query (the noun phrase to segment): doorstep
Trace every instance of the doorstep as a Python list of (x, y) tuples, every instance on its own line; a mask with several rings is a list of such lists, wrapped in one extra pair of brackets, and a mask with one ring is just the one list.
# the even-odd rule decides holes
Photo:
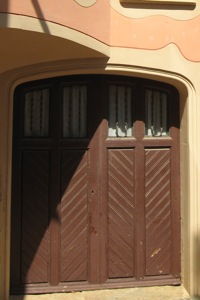
[(59, 293), (40, 295), (11, 296), (10, 295), (10, 300), (162, 300), (181, 300), (198, 299), (196, 298), (191, 298), (185, 289), (181, 286), (164, 286), (160, 287), (144, 287), (136, 288), (114, 289), (105, 290), (89, 291), (78, 292), (64, 293)]

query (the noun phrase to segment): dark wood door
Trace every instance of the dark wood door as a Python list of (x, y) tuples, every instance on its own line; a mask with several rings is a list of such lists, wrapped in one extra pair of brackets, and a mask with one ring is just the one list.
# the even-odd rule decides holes
[(23, 85), (16, 90), (14, 105), (13, 148), (13, 167), (11, 257), (11, 293), (37, 293), (91, 289), (95, 288), (160, 284), (180, 284), (180, 234), (179, 187), (179, 109), (177, 92), (170, 86), (159, 83), (131, 78), (100, 76), (93, 76), (59, 78)]

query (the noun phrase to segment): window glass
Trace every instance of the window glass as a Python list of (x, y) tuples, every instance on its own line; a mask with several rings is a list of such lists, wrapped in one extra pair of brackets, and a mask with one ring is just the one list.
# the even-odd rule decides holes
[(68, 86), (63, 89), (63, 118), (62, 129), (63, 137), (68, 138), (81, 138), (86, 137), (87, 111), (87, 88), (88, 87), (84, 86), (72, 85), (74, 86)]
[(36, 90), (29, 92), (28, 91), (25, 95), (24, 118), (24, 136), (27, 137), (48, 137), (49, 133), (49, 90), (47, 89), (42, 89), (40, 90)]
[(128, 137), (132, 136), (132, 122), (131, 118), (132, 112), (131, 106), (132, 108), (132, 88), (128, 86), (116, 85), (111, 85), (109, 88), (109, 123), (108, 136), (113, 137)]
[(167, 120), (168, 110), (168, 98), (166, 93), (159, 91), (149, 89), (145, 89), (145, 108), (146, 106), (145, 115), (145, 135), (148, 136), (167, 136), (168, 134), (168, 124)]

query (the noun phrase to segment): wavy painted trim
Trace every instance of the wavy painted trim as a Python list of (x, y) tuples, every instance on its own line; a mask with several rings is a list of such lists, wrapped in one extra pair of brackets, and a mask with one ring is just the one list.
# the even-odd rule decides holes
[(154, 16), (138, 19), (133, 19), (127, 18), (122, 16), (116, 12), (113, 12), (112, 18), (113, 20), (111, 29), (112, 33), (110, 43), (111, 46), (124, 47), (136, 49), (151, 50), (156, 50), (161, 49), (165, 47), (170, 44), (175, 44), (179, 49), (183, 56), (187, 59), (191, 61), (200, 62), (200, 16), (188, 21), (179, 21), (172, 19), (168, 17), (160, 16)]
[(98, 0), (74, 0), (75, 2), (84, 7), (89, 7), (95, 4)]

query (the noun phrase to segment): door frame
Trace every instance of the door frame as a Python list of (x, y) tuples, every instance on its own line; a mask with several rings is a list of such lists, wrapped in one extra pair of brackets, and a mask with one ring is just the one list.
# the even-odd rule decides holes
[[(120, 74), (132, 76), (138, 76), (167, 82), (172, 84), (178, 89), (180, 97), (181, 135), (180, 134), (181, 158), (181, 233), (182, 249), (181, 253), (183, 286), (189, 291), (191, 295), (198, 293), (198, 275), (196, 262), (198, 257), (197, 245), (198, 243), (197, 237), (198, 227), (198, 212), (197, 208), (198, 192), (198, 183), (196, 179), (197, 172), (196, 165), (196, 160), (193, 152), (187, 145), (192, 144), (195, 152), (197, 148), (197, 140), (196, 136), (197, 132), (193, 130), (197, 121), (196, 113), (196, 92), (188, 79), (176, 73), (152, 69), (143, 67), (139, 69), (131, 66), (123, 65), (107, 64), (111, 73), (118, 75)], [(1, 128), (4, 128), (0, 136), (2, 154), (0, 158), (1, 182), (1, 197), (3, 210), (1, 210), (1, 220), (2, 224), (1, 239), (1, 251), (2, 255), (1, 268), (4, 275), (1, 281), (1, 294), (4, 299), (9, 300), (9, 285), (10, 277), (9, 273), (10, 247), (10, 217), (11, 195), (11, 177), (12, 171), (11, 167), (12, 147), (12, 126), (13, 96), (15, 87), (22, 83), (39, 79), (63, 75), (63, 73), (57, 63), (50, 63), (49, 65), (25, 67), (20, 70), (17, 70), (4, 75), (1, 79), (1, 84), (0, 89), (2, 97), (2, 105), (0, 122)], [(62, 66), (65, 70), (65, 75), (75, 73), (84, 74), (85, 70), (105, 74), (104, 63), (99, 63), (99, 60), (86, 61), (82, 61), (80, 66), (80, 61), (73, 61), (73, 66), (66, 61)], [(88, 62), (90, 66), (88, 69)]]
[[(22, 91), (22, 94), (19, 92), (19, 99), (21, 98), (20, 94), (21, 95), (30, 89), (36, 89), (36, 90), (43, 87), (49, 86), (50, 88), (53, 92), (54, 98), (56, 97), (55, 94), (55, 90), (51, 87), (53, 86), (58, 89), (58, 82), (61, 87), (65, 85), (65, 82), (70, 83), (70, 82), (75, 84), (79, 82), (82, 84), (88, 80), (89, 86), (91, 87), (92, 91), (96, 89), (96, 88), (100, 89), (101, 83), (100, 84), (98, 83), (102, 81), (101, 94), (101, 100), (105, 107), (106, 106), (108, 94), (107, 96), (107, 89), (110, 83), (111, 84), (123, 84), (127, 85), (136, 86), (136, 94), (138, 98), (137, 102), (133, 102), (135, 103), (133, 104), (140, 103), (140, 95), (144, 94), (144, 88), (151, 88), (156, 90), (157, 91), (162, 91), (166, 90), (166, 92), (170, 94), (169, 106), (173, 105), (173, 102), (175, 102), (175, 107), (177, 107), (176, 100), (178, 100), (173, 98), (178, 93), (173, 88), (167, 85), (158, 82), (135, 78), (133, 78), (114, 76), (113, 77), (104, 75), (91, 75), (87, 77), (83, 75), (81, 76), (69, 77), (53, 78), (49, 80), (44, 81), (32, 82), (28, 85), (22, 86), (19, 91), (23, 90)], [(118, 138), (117, 141), (114, 141), (115, 146), (113, 147), (116, 147), (116, 142), (122, 146), (117, 146), (117, 148), (120, 147), (124, 148), (123, 147), (124, 142), (129, 145), (125, 147), (132, 147), (136, 149), (136, 158), (144, 160), (144, 151), (142, 151), (142, 157), (140, 154), (138, 150), (138, 146), (135, 146), (138, 144), (138, 140), (140, 141), (139, 144), (144, 144), (144, 150), (146, 146), (147, 148), (151, 147), (152, 149), (156, 147), (160, 147), (160, 145), (160, 143), (163, 144), (161, 147), (167, 147), (171, 147), (176, 149), (177, 141), (179, 141), (179, 135), (176, 133), (174, 137), (170, 138), (170, 135), (167, 140), (163, 137), (159, 138), (160, 137), (154, 137), (153, 140), (152, 140), (147, 137), (143, 136), (144, 132), (143, 134), (144, 128), (143, 130), (144, 115), (142, 116), (142, 121), (140, 120), (141, 116), (141, 115), (137, 113), (137, 115), (132, 121), (137, 123), (136, 124), (137, 129), (136, 133), (139, 132), (141, 133), (138, 135), (133, 135), (131, 139), (127, 140), (127, 139), (123, 140), (123, 141)], [(137, 270), (137, 274), (138, 275), (134, 276), (136, 280), (132, 279), (133, 280), (127, 278), (126, 283), (127, 284), (120, 282), (120, 278), (117, 280), (108, 280), (104, 282), (100, 283), (103, 284), (101, 285), (107, 287), (114, 286), (118, 287), (117, 281), (121, 283), (119, 284), (125, 286), (143, 285), (147, 284), (149, 285), (162, 283), (161, 284), (167, 283), (177, 285), (179, 281), (175, 276), (174, 281), (169, 274), (169, 278), (166, 277), (161, 275), (161, 279), (155, 277), (157, 280), (154, 282), (153, 276), (148, 278), (148, 276), (142, 280), (139, 283), (138, 280), (140, 280), (140, 276), (145, 276)], [(175, 203), (179, 201), (179, 196), (178, 198), (176, 194), (174, 197), (174, 188), (170, 191), (172, 192), (171, 197), (172, 195), (172, 203), (171, 201), (172, 209), (170, 210), (172, 229), (171, 228), (173, 234), (174, 230), (174, 228), (178, 238), (174, 240), (173, 246), (176, 241), (176, 245), (177, 249), (174, 253), (174, 246), (171, 249), (173, 257), (177, 252), (179, 249), (179, 238), (180, 234), (179, 229), (179, 209), (178, 211), (176, 207), (176, 212), (174, 212), (173, 207)], [(93, 195), (88, 195), (89, 197), (89, 203), (92, 203), (88, 206), (93, 206), (92, 210), (97, 221), (99, 219), (96, 210), (98, 209), (98, 205), (94, 205), (92, 200), (91, 202), (92, 197), (93, 198), (95, 199), (94, 204), (96, 201), (96, 198), (94, 198), (94, 190), (96, 189), (93, 182), (93, 178), (96, 178), (90, 174), (92, 181), (91, 189), (90, 187), (89, 189), (93, 190)], [(170, 126), (175, 125), (173, 126), (179, 128), (179, 121), (175, 120), (180, 118), (173, 116), (173, 124), (171, 120), (170, 122)], [(41, 292), (43, 292), (43, 290), (52, 291), (59, 291), (59, 287), (58, 289), (52, 289), (49, 285), (49, 288), (47, 284), (46, 288), (45, 286), (41, 286)], [(37, 287), (31, 287), (33, 288), (27, 286), (28, 293), (37, 293)], [(140, 254), (140, 248), (138, 241), (136, 245), (137, 249), (136, 252), (142, 262), (142, 257)], [(175, 268), (171, 266), (170, 269), (171, 273), (170, 274), (176, 273), (179, 268), (177, 263)], [(107, 138), (108, 127), (103, 125), (104, 131), (103, 135), (103, 139)], [(92, 244), (96, 252), (100, 251), (97, 248), (98, 240), (95, 241), (97, 242), (92, 242)], [(172, 150), (175, 151), (176, 155), (175, 161), (179, 161), (179, 146), (177, 150)], [(92, 221), (91, 219), (90, 228), (96, 228), (95, 230), (99, 231), (97, 228), (99, 225), (95, 223), (91, 225)], [(97, 143), (92, 140), (91, 140), (89, 144), (94, 145), (93, 148), (99, 148)], [(105, 235), (109, 234), (107, 232), (108, 228), (106, 224), (104, 224), (105, 230), (104, 228), (104, 233)], [(71, 283), (69, 288), (66, 290), (70, 290), (71, 288), (76, 289), (76, 285), (73, 286), (73, 283)], [(18, 124), (19, 129), (15, 132), (21, 132), (22, 128), (22, 124)], [(17, 144), (20, 141), (22, 133), (18, 133), (19, 135), (18, 139), (16, 140)], [(110, 148), (111, 147), (112, 149), (112, 142), (110, 139), (110, 141), (106, 147)], [(107, 118), (106, 119), (103, 113), (102, 117), (104, 116), (105, 119), (102, 123), (100, 119), (99, 120), (99, 124), (101, 123), (106, 125), (105, 121)], [(171, 167), (172, 172), (173, 174), (173, 178), (176, 178), (174, 174), (175, 167)], [(144, 104), (143, 106), (142, 104), (138, 111), (139, 113), (141, 107), (142, 111), (143, 109), (143, 114), (144, 114)], [(95, 128), (98, 128), (97, 120), (96, 119), (95, 114), (94, 119), (96, 125)], [(171, 119), (171, 114), (173, 111), (173, 109), (170, 109), (169, 111), (170, 121)], [(27, 140), (27, 143), (25, 140), (25, 143), (32, 145), (32, 141)], [(177, 176), (176, 185), (178, 185), (179, 187), (179, 182), (178, 177), (180, 176)], [(17, 189), (14, 190), (18, 193), (18, 188), (19, 184), (17, 180)], [(140, 191), (143, 191), (143, 195), (144, 193), (144, 187), (140, 187)], [(78, 289), (84, 287), (82, 288), (84, 289), (85, 284), (82, 285), (78, 287)], [(95, 284), (99, 281), (92, 279), (92, 283), (94, 282)], [(143, 214), (143, 213), (142, 209), (138, 207), (139, 211)], [(55, 104), (58, 99), (55, 99), (53, 103), (54, 106)], [(96, 135), (98, 140), (98, 134), (94, 133), (94, 139)], [(97, 166), (94, 167), (94, 168), (94, 174), (96, 171)], [(107, 196), (104, 195), (101, 200), (105, 198), (106, 200)], [(141, 230), (137, 230), (136, 237), (138, 234)], [(99, 266), (94, 266), (94, 270), (99, 268), (97, 267)], [(105, 152), (102, 147), (101, 152), (103, 153)], [(176, 262), (177, 256), (176, 259), (173, 258), (173, 262)], [(16, 210), (18, 206), (15, 205), (14, 208)], [(105, 89), (105, 92), (102, 92), (102, 88)], [(175, 132), (179, 132), (179, 129), (176, 129)], [(172, 179), (171, 184), (172, 185), (174, 180), (175, 179)], [(100, 201), (100, 206), (102, 206), (102, 201)], [(105, 257), (107, 257), (107, 253), (104, 253)], [(15, 274), (14, 269), (11, 274)], [(179, 170), (179, 165), (177, 162), (177, 166)], [(103, 253), (104, 252), (102, 247), (102, 251), (99, 252)], [(173, 140), (172, 145), (170, 141), (170, 140)], [(37, 138), (35, 142), (39, 142)], [(102, 186), (106, 186), (105, 182)], [(99, 195), (98, 197), (97, 195), (97, 199), (100, 199)], [(138, 198), (143, 201), (143, 197), (140, 198), (142, 199)], [(144, 226), (143, 222), (142, 222), (141, 226)], [(106, 175), (101, 175), (102, 178)], [(98, 113), (99, 109), (95, 111)], [(99, 153), (98, 149), (95, 151)], [(15, 158), (14, 163), (17, 162)], [(103, 159), (99, 157), (100, 161), (101, 160)], [(16, 223), (15, 228), (18, 226)], [(171, 242), (173, 238), (174, 237), (171, 237)], [(17, 123), (21, 118), (18, 120), (17, 118)], [(43, 145), (46, 142), (42, 142)], [(97, 147), (95, 147), (95, 144), (97, 144)], [(174, 160), (174, 157), (170, 158)], [(94, 157), (92, 161), (95, 161)], [(102, 169), (101, 165), (99, 169)], [(102, 261), (106, 260), (104, 259), (102, 258)], [(167, 146), (168, 144), (172, 146)], [(106, 156), (108, 154), (105, 154), (105, 158)], [(139, 174), (141, 170), (143, 169), (139, 170)], [(176, 204), (178, 208), (179, 205)], [(55, 246), (54, 248), (53, 246), (53, 252), (54, 250)], [(144, 250), (146, 248), (143, 248), (143, 252)], [(174, 273), (173, 270), (176, 269)], [(98, 284), (96, 286), (98, 289)], [(93, 219), (93, 216), (90, 217)], [(38, 284), (38, 288), (40, 289), (39, 286)], [(101, 140), (101, 144), (103, 143)], [(105, 242), (106, 246), (107, 242)], [(19, 274), (17, 275), (15, 276), (19, 276)], [(18, 290), (16, 287), (16, 291)], [(21, 291), (19, 288), (19, 292)], [(105, 174), (105, 170), (104, 173), (102, 174)], [(177, 192), (179, 195), (178, 190)], [(136, 222), (139, 222), (139, 218), (138, 221)], [(58, 271), (57, 269), (56, 274)], [(95, 278), (97, 275), (96, 273)], [(87, 91), (90, 92), (90, 90)], [(138, 104), (137, 107), (139, 107)], [(57, 110), (56, 107), (55, 110)], [(136, 185), (138, 185), (137, 182)], [(104, 215), (104, 213), (101, 214)], [(51, 220), (48, 221), (51, 222)], [(93, 270), (92, 273), (94, 273)], [(93, 86), (94, 83), (94, 88)], [(21, 104), (21, 99), (20, 102)], [(102, 102), (97, 102), (100, 103)], [(21, 107), (20, 110), (22, 109)], [(34, 139), (33, 142), (34, 144)], [(17, 178), (19, 177), (18, 175)], [(177, 220), (178, 217), (178, 222)], [(176, 187), (177, 190), (177, 186)]]

